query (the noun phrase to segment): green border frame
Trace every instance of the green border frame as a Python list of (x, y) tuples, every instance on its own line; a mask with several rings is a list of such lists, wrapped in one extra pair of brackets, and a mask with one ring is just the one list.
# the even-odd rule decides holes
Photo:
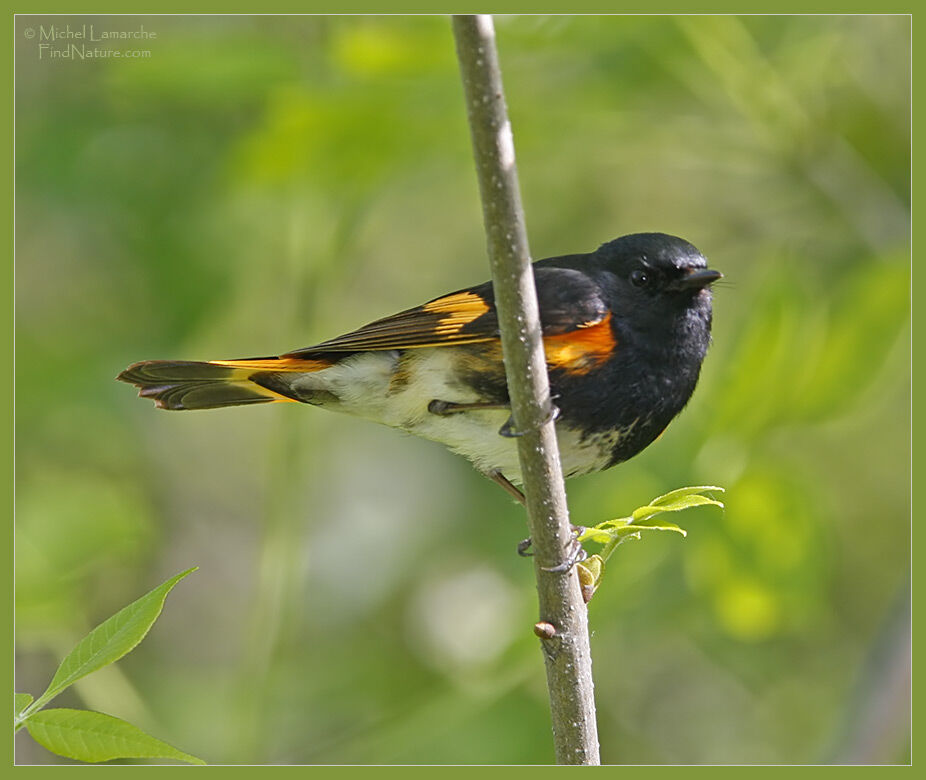
[[(13, 397), (14, 335), (13, 202), (14, 198), (13, 109), (14, 62), (12, 45), (4, 66), (11, 92), (2, 131), (6, 149), (8, 216), (3, 222), (5, 244), (10, 247), (6, 272), (1, 283), (4, 305), (9, 307), (2, 320), (2, 350), (3, 380), (10, 402), (0, 424), (5, 442), (4, 459), (9, 461), (2, 484), (2, 504), (9, 508), (8, 530), (3, 541), (10, 573), (1, 616), (9, 638), (3, 645), (2, 658), (12, 680), (14, 652), (12, 638), (13, 591), (13, 454), (14, 412)], [(823, 0), (810, 4), (793, 0), (776, 0), (759, 9), (745, 9), (745, 2), (689, 2), (643, 3), (584, 2), (566, 9), (565, 3), (512, 1), (492, 3), (492, 8), (453, 8), (457, 12), (600, 14), (772, 13), (779, 14), (913, 14), (913, 3), (838, 2)], [(279, 0), (257, 13), (374, 14), (446, 14), (450, 10), (428, 2), (385, 3), (380, 1), (351, 3), (349, 8), (334, 2)], [(16, 33), (15, 14), (127, 14), (126, 3), (107, 0), (90, 4), (52, 0), (35, 9), (20, 4), (5, 17), (6, 39), (12, 42)], [(235, 0), (221, 2), (163, 3), (154, 12), (166, 15), (252, 13), (254, 4)], [(914, 358), (922, 326), (915, 314), (915, 304), (926, 296), (915, 261), (911, 259), (911, 316), (912, 324), (911, 373), (913, 390), (921, 386), (921, 367)], [(911, 445), (911, 480), (913, 527), (917, 528), (917, 511), (918, 441), (922, 441), (923, 415), (914, 412)], [(337, 773), (371, 772), (434, 772), (428, 767), (327, 767)], [(912, 67), (911, 122), (917, 128), (918, 63), (914, 55)], [(1, 746), (0, 761), (13, 767), (13, 733), (8, 733)], [(922, 532), (913, 535), (912, 555), (914, 563), (922, 558)], [(536, 774), (544, 767), (504, 767), (505, 772)], [(455, 775), (472, 772), (472, 767), (444, 767), (440, 770)], [(912, 181), (923, 167), (921, 156), (913, 154)], [(674, 771), (674, 767), (634, 767), (649, 773)], [(19, 767), (23, 771), (55, 772), (56, 767)], [(716, 772), (712, 767), (686, 767), (684, 772)], [(916, 52), (917, 24), (912, 24), (911, 45)], [(917, 590), (920, 582), (914, 579), (914, 606), (921, 602)], [(913, 198), (912, 224), (917, 224), (917, 199)], [(220, 771), (250, 771), (247, 767), (224, 767)], [(914, 619), (914, 640), (922, 635)], [(151, 7), (139, 7), (137, 12), (152, 13)], [(621, 771), (622, 766), (599, 770), (608, 772)], [(825, 767), (822, 772), (839, 771), (840, 767)], [(914, 703), (916, 690), (924, 688), (922, 683), (914, 686)], [(914, 735), (918, 720), (913, 717)], [(289, 767), (303, 772), (304, 767)], [(871, 767), (882, 772), (885, 767)], [(743, 771), (741, 766), (730, 770)]]

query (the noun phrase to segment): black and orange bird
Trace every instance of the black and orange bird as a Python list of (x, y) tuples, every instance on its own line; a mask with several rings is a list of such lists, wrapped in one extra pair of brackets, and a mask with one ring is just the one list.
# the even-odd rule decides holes
[[(516, 445), (511, 434), (509, 403), (492, 284), (486, 283), (445, 295), (324, 342), (277, 356), (200, 362), (157, 360), (134, 363), (117, 377), (166, 410), (191, 410), (277, 402), (298, 402), (364, 418), (443, 444), (472, 461), (476, 468), (517, 496), (521, 477)], [(570, 477), (606, 469), (636, 455), (656, 439), (692, 397), (710, 340), (712, 313), (711, 284), (721, 277), (690, 242), (663, 233), (638, 233), (611, 240), (593, 252), (542, 259), (533, 265), (552, 398), (557, 410), (556, 427), (564, 475)]]

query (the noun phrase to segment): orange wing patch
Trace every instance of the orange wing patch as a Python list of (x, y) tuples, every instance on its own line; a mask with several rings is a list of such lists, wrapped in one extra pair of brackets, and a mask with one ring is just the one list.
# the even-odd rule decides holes
[(611, 313), (609, 312), (603, 319), (597, 322), (581, 326), (576, 330), (567, 333), (544, 337), (544, 344), (547, 363), (550, 369), (560, 369), (573, 374), (586, 374), (604, 362), (612, 355), (617, 343), (610, 325)]
[(446, 312), (446, 316), (440, 319), (434, 329), (434, 334), (443, 336), (457, 333), (466, 325), (488, 312), (491, 308), (479, 295), (469, 292), (462, 292), (441, 298), (426, 304), (421, 307), (423, 311), (440, 314)]

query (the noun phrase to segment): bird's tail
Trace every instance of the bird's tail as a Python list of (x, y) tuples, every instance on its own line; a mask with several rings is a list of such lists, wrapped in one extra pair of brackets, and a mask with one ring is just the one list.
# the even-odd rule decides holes
[(288, 381), (281, 381), (280, 374), (317, 372), (331, 366), (331, 361), (282, 357), (200, 362), (154, 360), (135, 363), (118, 375), (117, 379), (139, 387), (139, 397), (153, 399), (157, 407), (170, 410), (184, 410), (218, 408), (229, 406), (300, 400), (290, 394)]

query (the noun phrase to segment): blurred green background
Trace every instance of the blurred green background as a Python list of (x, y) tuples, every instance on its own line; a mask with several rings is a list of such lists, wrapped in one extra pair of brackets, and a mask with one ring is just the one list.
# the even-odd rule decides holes
[[(290, 404), (175, 415), (159, 412), (112, 378), (131, 361), (153, 358), (211, 359), (274, 353), (310, 344), (488, 276), (481, 216), (449, 20), (441, 17), (18, 17), (16, 42), (16, 690), (40, 694), (60, 659), (86, 630), (171, 575), (193, 564), (201, 569), (177, 588), (147, 641), (115, 667), (88, 678), (57, 702), (116, 714), (214, 763), (536, 763), (553, 761), (542, 659), (530, 629), (536, 614), (532, 567), (514, 554), (525, 528), (521, 509), (442, 447), (360, 421)], [(619, 549), (590, 608), (602, 757), (608, 763), (907, 761), (910, 511), (909, 162), (909, 17), (558, 17), (499, 17), (497, 31), (534, 256), (587, 251), (623, 233), (659, 229), (693, 241), (727, 277), (715, 296), (714, 344), (692, 403), (661, 439), (629, 464), (568, 483), (573, 522), (591, 524), (626, 513), (653, 496), (687, 484), (723, 484), (727, 510), (700, 509), (680, 518), (689, 536), (657, 535)], [(146, 60), (42, 60), (22, 29), (50, 23), (157, 31)], [(22, 732), (16, 739), (19, 763), (56, 762)]]

